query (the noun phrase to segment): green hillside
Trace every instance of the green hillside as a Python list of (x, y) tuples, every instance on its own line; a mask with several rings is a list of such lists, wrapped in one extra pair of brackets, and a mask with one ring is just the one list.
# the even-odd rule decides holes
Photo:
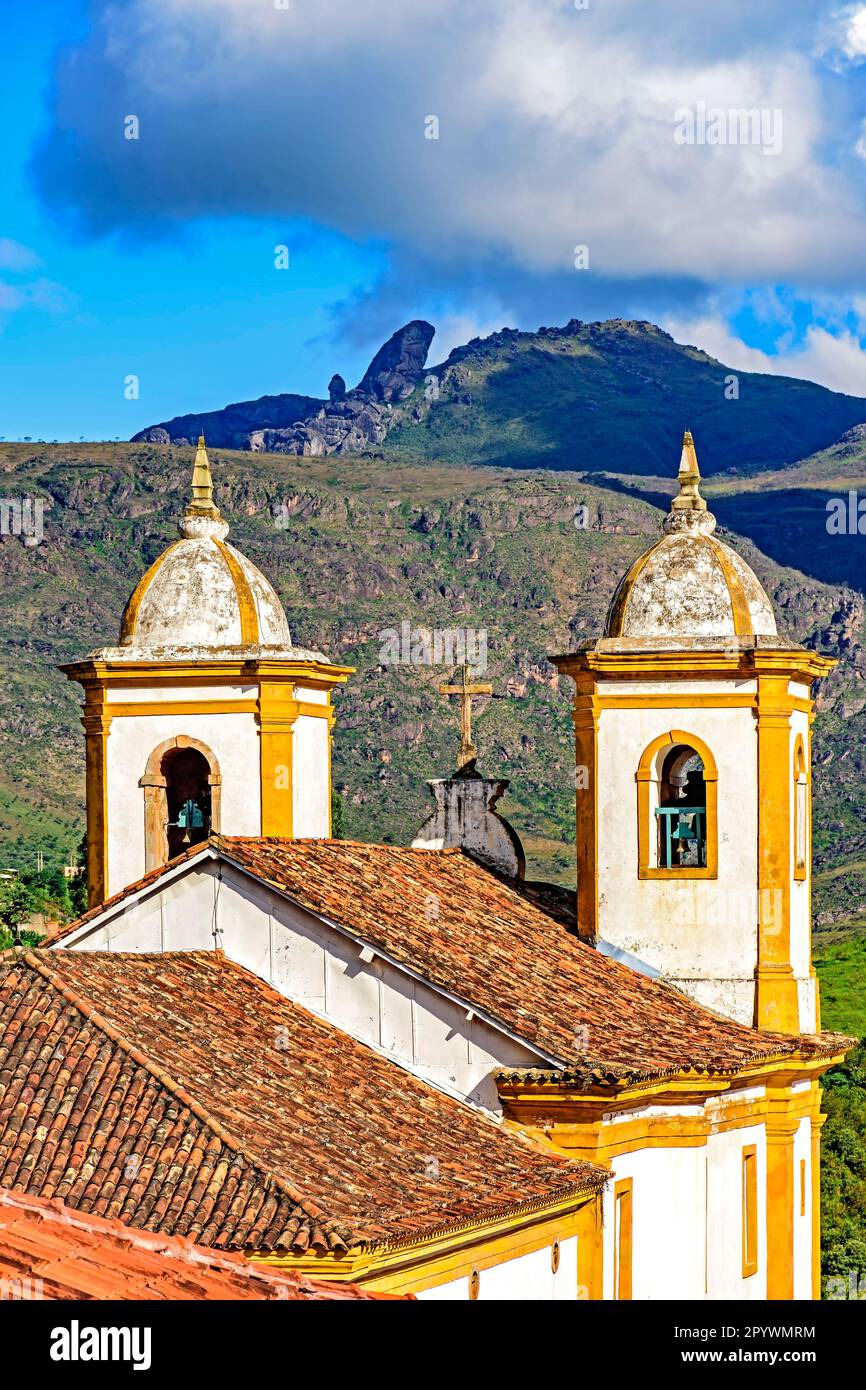
[[(431, 807), (425, 779), (451, 771), (457, 747), (456, 714), (436, 692), (443, 668), (382, 664), (383, 633), (402, 625), (487, 631), (489, 674), (498, 697), (481, 703), (476, 729), (482, 769), (512, 778), (504, 807), (526, 840), (531, 873), (570, 882), (573, 876), (573, 752), (568, 687), (545, 658), (600, 630), (615, 581), (659, 530), (661, 511), (618, 480), (568, 473), (461, 467), (407, 457), (404, 451), (313, 459), (211, 450), (219, 504), (232, 523), (232, 538), (273, 580), (287, 608), (295, 640), (358, 667), (356, 675), (338, 696), (334, 781), (344, 794), (347, 835), (404, 844)], [(70, 856), (82, 831), (83, 744), (76, 689), (56, 671), (57, 664), (115, 639), (122, 607), (137, 578), (174, 534), (192, 468), (190, 451), (143, 444), (0, 445), (0, 493), (46, 497), (45, 542), (29, 549), (13, 536), (0, 539), (1, 631), (5, 669), (0, 694), (0, 866), (29, 864), (37, 847), (54, 863)], [(824, 687), (816, 730), (816, 904), (819, 926), (832, 939), (855, 929), (866, 912), (866, 800), (862, 771), (866, 693), (862, 678), (863, 596), (765, 556), (745, 536), (727, 535), (759, 572), (790, 636), (836, 654), (843, 662)], [(588, 509), (588, 530), (574, 527), (578, 506)]]
[(680, 344), (653, 324), (618, 320), (590, 324), (574, 320), (563, 328), (542, 328), (536, 334), (507, 329), (453, 350), (446, 362), (432, 369), (396, 414), (397, 423), (388, 436), (388, 448), (449, 462), (666, 476), (678, 454), (684, 427), (695, 430), (704, 475), (736, 468), (740, 474), (796, 462), (838, 440), (846, 430), (866, 420), (866, 400), (837, 394), (806, 381), (734, 371), (698, 349)]

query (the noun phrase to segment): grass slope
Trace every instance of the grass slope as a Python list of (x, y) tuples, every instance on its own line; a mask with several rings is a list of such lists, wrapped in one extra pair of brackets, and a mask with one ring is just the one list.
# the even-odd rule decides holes
[[(662, 515), (649, 501), (608, 482), (575, 474), (453, 466), (392, 451), (346, 458), (301, 459), (213, 450), (219, 503), (232, 523), (232, 538), (273, 580), (286, 606), (295, 639), (356, 666), (358, 672), (338, 698), (334, 781), (345, 795), (347, 835), (404, 844), (432, 807), (425, 780), (452, 770), (457, 744), (456, 712), (437, 693), (442, 667), (386, 665), (381, 659), (385, 631), (402, 626), (485, 629), (495, 698), (481, 703), (476, 723), (481, 769), (512, 779), (503, 807), (528, 843), (531, 872), (569, 883), (573, 876), (573, 749), (567, 680), (562, 682), (545, 657), (599, 631), (617, 578), (657, 534)], [(29, 494), (48, 499), (45, 543), (29, 550), (13, 537), (0, 539), (4, 679), (0, 687), (0, 864), (25, 865), (38, 845), (50, 861), (70, 856), (80, 834), (83, 803), (83, 741), (78, 718), (78, 692), (57, 673), (56, 664), (115, 639), (123, 605), (137, 578), (173, 536), (189, 480), (191, 451), (151, 445), (0, 445), (0, 487), (5, 496)], [(863, 614), (855, 592), (824, 584), (763, 555), (745, 538), (730, 536), (764, 579), (789, 634), (840, 654), (844, 663), (827, 683), (817, 729), (816, 867), (823, 871), (866, 851), (866, 808), (859, 774), (864, 714), (857, 666)], [(840, 903), (833, 879), (826, 890), (829, 931), (838, 917), (861, 911), (861, 879), (853, 900)], [(588, 509), (589, 529), (573, 525), (578, 506)]]

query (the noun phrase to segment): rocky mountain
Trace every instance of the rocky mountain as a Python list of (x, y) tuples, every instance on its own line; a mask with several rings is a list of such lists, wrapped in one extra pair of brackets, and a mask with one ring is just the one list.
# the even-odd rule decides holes
[(185, 415), (146, 429), (133, 437), (133, 442), (191, 444), (203, 433), (209, 445), (308, 456), (357, 451), (383, 441), (392, 427), (391, 408), (411, 395), (420, 379), (435, 330), (429, 323), (416, 319), (397, 331), (377, 352), (359, 385), (347, 391), (343, 378), (335, 373), (329, 385), (329, 401), (297, 395), (268, 396), (199, 415)]
[(435, 329), (419, 319), (404, 326), (381, 348), (357, 387), (347, 391), (341, 376), (331, 378), (328, 400), (293, 395), (265, 397), (201, 415), (183, 416), (140, 432), (135, 442), (192, 443), (201, 431), (214, 446), (306, 456), (357, 454), (384, 443), (407, 457), (427, 457), (440, 462), (667, 477), (685, 426), (695, 429), (704, 475), (734, 470), (740, 475), (794, 463), (836, 442), (844, 433), (866, 423), (866, 399), (842, 395), (805, 381), (732, 370), (697, 348), (681, 344), (651, 323), (616, 320), (590, 324), (574, 319), (563, 327), (528, 332), (506, 329), (452, 350), (445, 362), (425, 368)]

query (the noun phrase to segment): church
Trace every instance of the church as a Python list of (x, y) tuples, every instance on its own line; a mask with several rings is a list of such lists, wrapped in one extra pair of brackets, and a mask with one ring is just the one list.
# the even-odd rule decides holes
[(820, 1076), (843, 1058), (851, 1039), (821, 1032), (818, 984), (811, 961), (811, 730), (814, 686), (834, 663), (778, 636), (772, 604), (749, 565), (719, 537), (702, 495), (694, 441), (685, 434), (676, 493), (659, 538), (632, 566), (613, 594), (604, 635), (552, 661), (573, 682), (577, 895), (526, 880), (520, 839), (495, 808), (508, 782), (478, 772), (471, 730), (472, 699), (489, 688), (461, 673), (461, 752), (453, 775), (430, 782), (436, 809), (406, 848), (331, 838), (331, 755), (335, 692), (354, 672), (294, 643), (281, 602), (265, 576), (227, 540), (202, 439), (179, 535), (138, 582), (121, 619), (119, 640), (63, 668), (84, 690), (89, 910), (43, 947), (0, 959), (0, 1188), (241, 1257), (270, 1272), (428, 1300), (808, 1300), (820, 1297)]

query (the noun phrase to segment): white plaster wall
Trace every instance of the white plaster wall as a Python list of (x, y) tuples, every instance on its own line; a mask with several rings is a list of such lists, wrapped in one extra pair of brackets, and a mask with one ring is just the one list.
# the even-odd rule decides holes
[(248, 700), (256, 699), (259, 692), (254, 685), (221, 685), (191, 686), (127, 686), (109, 686), (105, 695), (109, 704), (157, 703), (165, 704), (179, 701), (205, 703), (209, 701)]
[(210, 714), (125, 716), (113, 719), (106, 742), (106, 765), (108, 813), (108, 897), (141, 878), (145, 871), (144, 838), (144, 790), (138, 785), (152, 750), (166, 740), (182, 734), (207, 744), (218, 760), (222, 778), (222, 832), (232, 835), (259, 835), (261, 831), (260, 802), (260, 755), (258, 730), (254, 713)]
[[(749, 1024), (752, 1020), (757, 949), (757, 734), (751, 708), (663, 709), (604, 709), (600, 715), (598, 736), (599, 816), (599, 931), (603, 938), (653, 965), (709, 1005)], [(638, 871), (636, 771), (643, 751), (658, 736), (676, 728), (700, 737), (712, 750), (718, 769), (719, 877), (715, 880), (639, 880)]]
[(671, 1299), (692, 1300), (705, 1298), (705, 1213), (706, 1161), (704, 1147), (639, 1149), (613, 1160), (611, 1180), (603, 1198), (604, 1299), (614, 1298), (614, 1191), (617, 1180), (632, 1177), (633, 1262), (632, 1277), (632, 1300)]
[[(560, 1242), (560, 1263), (557, 1273), (553, 1274), (551, 1261), (552, 1247), (549, 1245), (480, 1271), (478, 1301), (575, 1301), (578, 1297), (577, 1274), (577, 1236)], [(418, 1300), (451, 1301), (469, 1301), (469, 1278), (464, 1277), (417, 1293)]]
[(60, 943), (60, 948), (149, 952), (222, 948), (230, 958), (356, 1038), (368, 1043), (439, 1087), (465, 1097), (495, 1112), (500, 1109), (497, 1092), (489, 1073), (499, 1065), (537, 1065), (540, 1054), (380, 957), (362, 961), (358, 943), (242, 873), (209, 859), (202, 864), (190, 866), (137, 899), (114, 910), (107, 921), (86, 926), (78, 936)]
[(330, 743), (328, 723), (324, 717), (299, 715), (293, 727), (293, 831), (297, 838), (328, 837), (330, 828), (330, 782), (329, 773)]
[[(707, 1266), (708, 1297), (712, 1300), (729, 1299), (750, 1301), (766, 1299), (766, 1141), (763, 1123), (710, 1135), (707, 1144), (707, 1226), (710, 1233)], [(758, 1253), (758, 1268), (755, 1274), (744, 1279), (742, 1271), (743, 1209), (743, 1184), (742, 1161), (743, 1149), (753, 1144), (757, 1151)]]

